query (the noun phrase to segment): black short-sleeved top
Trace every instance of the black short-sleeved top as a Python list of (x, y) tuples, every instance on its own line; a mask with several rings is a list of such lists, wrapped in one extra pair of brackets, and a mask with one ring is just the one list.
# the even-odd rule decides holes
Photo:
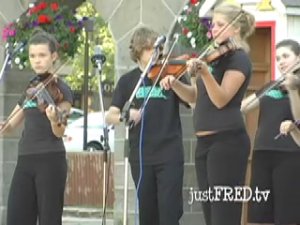
[[(142, 136), (140, 136), (141, 126), (142, 122), (140, 122), (134, 127), (129, 130), (129, 141), (130, 149), (129, 160), (134, 163), (139, 161), (139, 145), (141, 140), (142, 147), (143, 163), (146, 164), (156, 164), (168, 162), (183, 162), (183, 150), (181, 124), (179, 112), (179, 104), (180, 100), (176, 94), (171, 90), (165, 91), (158, 84), (152, 92), (151, 97), (146, 106), (144, 112), (144, 122)], [(139, 68), (136, 68), (120, 77), (114, 92), (111, 105), (117, 107), (122, 111), (124, 105), (130, 98), (139, 79), (142, 72)], [(146, 76), (140, 87), (139, 87), (133, 100), (133, 108), (139, 109), (142, 105), (145, 97), (150, 91), (153, 82)], [(183, 76), (182, 81), (186, 82)]]
[[(295, 143), (290, 135), (279, 137), (278, 139), (274, 139), (280, 131), (280, 125), (282, 121), (287, 120), (293, 120), (289, 98), (287, 93), (279, 88), (275, 88), (266, 92), (260, 99), (259, 104), (260, 106), (257, 131), (255, 137), (254, 150), (264, 150), (287, 151), (299, 151), (300, 147)], [(268, 86), (272, 85), (273, 81), (271, 83), (267, 85), (261, 90), (255, 93), (258, 97), (263, 90), (264, 89), (269, 89)]]
[[(24, 124), (24, 129), (21, 138), (19, 142), (19, 155), (40, 154), (44, 153), (57, 152), (65, 152), (64, 145), (62, 139), (57, 137), (53, 134), (50, 122), (47, 117), (45, 112), (41, 112), (37, 106), (37, 100), (27, 100), (25, 94), (18, 101), (19, 106), (23, 108), (25, 117)], [(72, 104), (73, 100), (73, 96), (71, 90), (67, 84), (60, 79), (58, 79), (58, 86), (62, 93), (64, 97), (64, 101), (68, 101)]]
[(240, 109), (241, 102), (244, 96), (246, 90), (249, 83), (250, 78), (252, 74), (252, 65), (249, 58), (248, 54), (242, 49), (237, 49), (239, 50), (232, 51), (222, 56), (217, 60), (211, 64), (211, 72), (216, 81), (221, 85), (225, 71), (229, 70), (233, 70), (240, 71), (245, 77), (245, 81), (235, 95), (227, 105), (220, 109), (217, 108), (210, 99), (202, 79), (197, 79), (197, 84), (198, 94), (195, 108), (194, 117), (194, 123), (195, 131), (219, 131), (239, 129), (244, 129), (245, 127), (243, 118)]

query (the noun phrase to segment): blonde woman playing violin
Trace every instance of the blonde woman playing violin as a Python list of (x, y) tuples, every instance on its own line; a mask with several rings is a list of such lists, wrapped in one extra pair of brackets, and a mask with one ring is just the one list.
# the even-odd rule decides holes
[[(179, 81), (174, 79), (170, 76), (161, 81), (161, 85), (166, 89), (172, 89), (187, 102), (196, 103), (194, 113), (194, 120), (195, 134), (197, 138), (197, 143), (195, 157), (195, 162), (199, 188), (202, 193), (214, 192), (216, 187), (229, 187), (233, 192), (235, 187), (244, 185), (247, 160), (250, 148), (250, 142), (240, 110), (240, 104), (247, 88), (252, 72), (252, 68), (250, 59), (247, 53), (248, 47), (245, 40), (254, 30), (254, 17), (246, 12), (242, 12), (239, 6), (227, 4), (221, 4), (214, 9), (212, 21), (212, 34), (215, 42), (222, 45), (227, 39), (232, 38), (237, 41), (240, 48), (230, 51), (211, 62), (210, 68), (203, 62), (200, 59), (190, 60), (188, 64), (188, 69), (193, 77), (195, 75), (196, 82), (196, 86), (191, 86), (185, 85)], [(202, 203), (205, 220), (207, 225), (240, 225), (242, 204), (239, 202), (227, 201), (223, 198), (224, 191), (218, 200), (202, 198)]]
[[(59, 123), (56, 106), (50, 105), (41, 112), (36, 98), (28, 98), (25, 93), (20, 99), (17, 105), (1, 128), (1, 135), (4, 135), (18, 126), (24, 120), (24, 129), (19, 144), (17, 163), (12, 180), (8, 199), (7, 212), (7, 225), (36, 225), (37, 223), (41, 225), (61, 225), (64, 200), (64, 192), (67, 174), (67, 168), (65, 150), (62, 139), (65, 128), (64, 124)], [(37, 75), (33, 80), (45, 80), (53, 69), (53, 65), (57, 58), (57, 43), (53, 36), (45, 32), (39, 31), (32, 36), (28, 42), (30, 64)], [(63, 100), (59, 103), (58, 107), (68, 113), (71, 107), (72, 101), (72, 93), (70, 89), (62, 80), (58, 79), (57, 85), (63, 96)]]
[[(272, 84), (277, 81), (272, 81), (260, 90), (246, 98), (243, 102), (241, 109), (245, 114), (254, 108), (259, 107), (259, 115), (258, 126), (255, 137), (253, 152), (251, 186), (254, 189), (266, 190), (270, 191), (267, 200), (262, 202), (252, 201), (249, 202), (248, 221), (252, 224), (300, 224), (300, 191), (299, 193), (300, 185), (299, 177), (300, 165), (300, 148), (294, 141), (290, 135), (285, 135), (287, 126), (286, 123), (281, 124), (283, 120), (293, 120), (293, 114), (291, 108), (291, 101), (299, 105), (300, 102), (296, 103), (294, 97), (295, 92), (298, 96), (297, 90), (289, 90), (292, 86), (289, 87), (288, 82), (290, 75), (287, 75), (288, 80), (285, 80), (287, 88), (283, 85), (273, 87)], [(280, 42), (276, 45), (276, 58), (278, 70), (285, 76), (290, 73), (295, 64), (300, 58), (300, 47), (299, 43), (293, 40), (288, 39)], [(276, 135), (280, 132), (284, 135), (280, 136)]]

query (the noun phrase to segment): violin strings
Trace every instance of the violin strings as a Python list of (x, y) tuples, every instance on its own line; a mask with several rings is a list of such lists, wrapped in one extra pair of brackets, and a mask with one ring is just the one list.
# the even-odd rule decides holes
[(157, 84), (161, 76), (170, 56), (179, 38), (179, 36), (175, 36), (174, 39), (175, 39), (170, 49), (169, 50), (167, 55), (163, 61), (162, 66), (149, 92), (147, 95), (147, 96), (142, 106), (141, 107), (141, 114), (142, 114), (151, 96), (151, 94), (154, 89), (154, 88)]

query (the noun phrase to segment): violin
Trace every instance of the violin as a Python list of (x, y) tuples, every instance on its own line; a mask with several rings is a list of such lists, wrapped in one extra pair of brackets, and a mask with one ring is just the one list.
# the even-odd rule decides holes
[(67, 120), (68, 114), (66, 111), (62, 111), (57, 105), (63, 101), (63, 95), (58, 86), (57, 79), (51, 74), (49, 73), (41, 75), (38, 75), (31, 80), (28, 87), (26, 91), (26, 95), (27, 99), (33, 100), (37, 100), (38, 107), (41, 112), (44, 112), (48, 105), (52, 105), (55, 106), (56, 114), (58, 118), (58, 127), (62, 124), (67, 125)]
[[(168, 60), (164, 68), (163, 67), (163, 60), (157, 61), (159, 62), (154, 65), (153, 65), (148, 75), (149, 78), (153, 80), (161, 73), (162, 78), (166, 76), (167, 75), (172, 75), (179, 79), (182, 75), (186, 72), (187, 66), (186, 62), (191, 58), (188, 54), (184, 54), (174, 59)], [(217, 47), (213, 49), (209, 49), (209, 51), (203, 56), (198, 57), (198, 59), (200, 59), (207, 63), (210, 63), (229, 52), (237, 49), (240, 48), (234, 39), (229, 39), (229, 40), (225, 42)]]

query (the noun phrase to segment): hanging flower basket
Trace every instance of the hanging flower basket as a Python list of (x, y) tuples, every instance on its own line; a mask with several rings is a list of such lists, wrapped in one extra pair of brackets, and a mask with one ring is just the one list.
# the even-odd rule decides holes
[(199, 10), (203, 4), (204, 0), (190, 0), (184, 7), (182, 12), (178, 18), (178, 22), (181, 28), (181, 33), (179, 37), (179, 40), (182, 45), (188, 48), (192, 48), (196, 51), (200, 51), (209, 41), (211, 37), (211, 22), (210, 18), (199, 18)]
[[(74, 57), (81, 42), (79, 35), (83, 26), (83, 22), (77, 19), (74, 11), (70, 10), (67, 5), (60, 5), (55, 2), (51, 3), (41, 2), (35, 5), (31, 4), (24, 14), (20, 18), (4, 27), (2, 31), (2, 39), (7, 42), (6, 47), (8, 49), (13, 49), (21, 43), (27, 43), (31, 36), (34, 30), (38, 27), (54, 35), (58, 42), (59, 46), (59, 53), (62, 60), (70, 57)], [(28, 55), (28, 51), (25, 44), (25, 47), (20, 49), (13, 57), (12, 65), (17, 67), (21, 70), (29, 66)]]

